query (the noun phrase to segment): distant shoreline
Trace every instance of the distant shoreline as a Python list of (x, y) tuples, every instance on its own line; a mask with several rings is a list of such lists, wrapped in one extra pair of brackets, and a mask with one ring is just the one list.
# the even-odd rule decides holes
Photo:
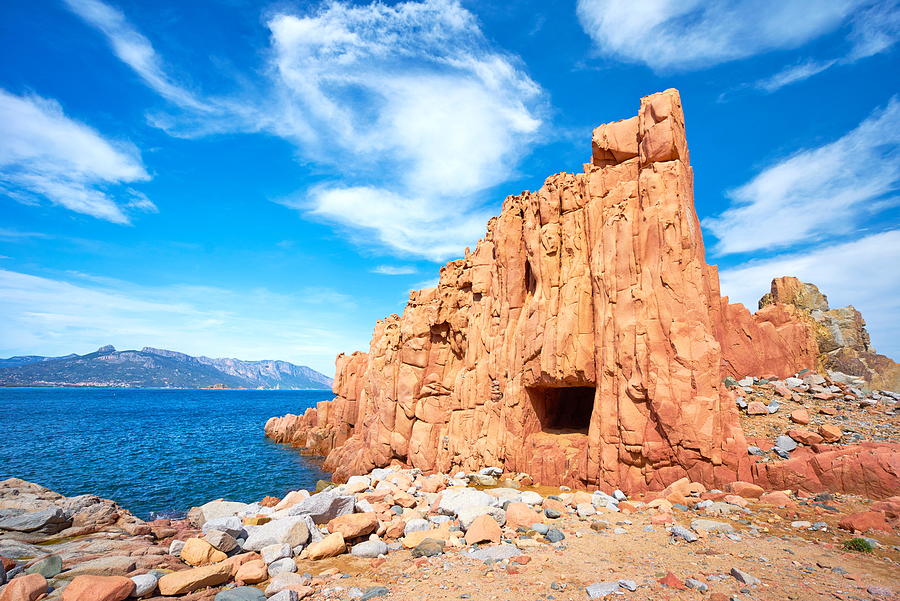
[(243, 388), (213, 387), (151, 387), (129, 386), (97, 385), (79, 384), (0, 384), (0, 388), (33, 389), (99, 389), (122, 390), (191, 390), (214, 391), (233, 391), (266, 392), (276, 391), (283, 392), (330, 392), (331, 388)]

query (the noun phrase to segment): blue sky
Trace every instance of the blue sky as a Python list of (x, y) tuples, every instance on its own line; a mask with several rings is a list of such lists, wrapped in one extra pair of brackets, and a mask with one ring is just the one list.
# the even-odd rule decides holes
[(367, 348), (374, 321), (403, 308), (408, 291), (435, 282), (439, 265), (475, 243), (506, 195), (539, 188), (544, 178), (559, 171), (578, 171), (589, 156), (592, 127), (636, 114), (639, 96), (675, 86), (682, 93), (695, 177), (696, 206), (703, 225), (709, 262), (721, 268), (723, 292), (752, 308), (776, 275), (795, 275), (819, 285), (835, 307), (851, 303), (864, 312), (877, 350), (900, 356), (900, 207), (898, 2), (886, 0), (821, 0), (812, 11), (807, 0), (638, 2), (609, 0), (488, 2), (438, 0), (410, 3), (81, 0), (13, 0), (0, 5), (0, 293), (0, 355), (85, 353), (107, 342), (122, 348), (154, 346), (213, 356), (286, 359), (332, 374), (335, 353)]

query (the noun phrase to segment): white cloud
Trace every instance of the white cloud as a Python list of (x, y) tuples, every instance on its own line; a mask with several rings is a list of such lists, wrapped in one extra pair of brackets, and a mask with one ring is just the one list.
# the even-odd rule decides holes
[[(182, 285), (158, 287), (137, 286), (127, 282), (77, 273), (67, 274), (76, 280), (68, 281), (0, 269), (0, 320), (4, 325), (0, 345), (0, 356), (23, 354), (63, 355), (73, 352), (84, 353), (105, 344), (112, 344), (118, 348), (162, 347), (197, 355), (237, 357), (243, 359), (280, 359), (310, 366), (331, 376), (336, 353), (367, 347), (363, 324), (347, 324), (346, 328), (323, 328), (322, 323), (341, 324), (359, 308), (345, 295), (322, 288), (304, 289), (293, 295), (278, 294), (262, 289), (234, 291), (216, 288)], [(82, 348), (72, 348), (73, 339)]]
[(896, 269), (900, 261), (900, 230), (895, 230), (871, 235), (849, 242), (820, 247), (813, 250), (782, 255), (771, 259), (751, 261), (720, 271), (721, 293), (730, 297), (732, 302), (740, 302), (752, 310), (756, 309), (759, 298), (769, 290), (771, 280), (776, 277), (793, 276), (816, 285), (827, 295), (832, 308), (851, 304), (861, 311), (866, 321), (875, 349), (895, 359), (900, 358), (900, 320), (896, 319), (900, 311), (900, 270)]
[(658, 71), (703, 68), (773, 50), (795, 48), (838, 27), (861, 6), (869, 4), (869, 0), (819, 0), (813, 8), (807, 0), (782, 0), (761, 5), (757, 0), (726, 0), (715, 2), (703, 0), (659, 0), (640, 2), (628, 0), (577, 0), (577, 14), (581, 25), (602, 52), (632, 62), (641, 62)]
[(861, 217), (886, 208), (897, 201), (888, 196), (896, 191), (900, 177), (900, 101), (893, 97), (884, 109), (877, 110), (853, 130), (836, 141), (817, 148), (804, 150), (767, 168), (746, 184), (728, 193), (733, 205), (719, 216), (705, 219), (703, 225), (719, 240), (713, 250), (720, 255), (767, 249), (777, 249), (835, 234), (846, 234), (857, 225)]
[(209, 105), (198, 99), (194, 95), (177, 84), (165, 73), (159, 57), (149, 40), (133, 27), (121, 11), (99, 0), (64, 0), (67, 6), (83, 19), (104, 33), (117, 57), (132, 68), (150, 87), (166, 98), (182, 106), (200, 110), (209, 110)]
[(756, 82), (755, 87), (769, 93), (774, 92), (783, 87), (809, 78), (826, 70), (839, 62), (835, 59), (825, 61), (807, 60), (785, 68), (772, 76), (763, 79)]
[(66, 116), (58, 103), (35, 96), (20, 97), (0, 89), (0, 131), (4, 132), (0, 140), (0, 191), (23, 202), (33, 202), (35, 194), (71, 210), (116, 223), (128, 223), (129, 219), (122, 206), (145, 210), (155, 210), (155, 205), (141, 193), (128, 189), (124, 194), (115, 191), (119, 184), (151, 179), (142, 165), (139, 153), (133, 145), (110, 141), (88, 126)]
[(418, 273), (415, 267), (404, 265), (378, 265), (370, 271), (373, 273), (385, 275), (408, 275)]
[[(340, 167), (347, 181), (315, 188), (309, 195), (311, 213), (350, 228), (373, 232), (383, 246), (437, 260), (457, 254), (483, 232), (486, 214), (478, 208), (477, 192), (507, 179), (540, 125), (541, 89), (518, 67), (518, 61), (491, 48), (473, 16), (456, 2), (437, 0), (389, 6), (378, 4), (357, 7), (333, 2), (312, 16), (276, 14), (267, 22), (272, 33), (274, 79), (282, 102), (279, 121), (270, 126), (281, 135), (297, 142), (303, 154)], [(366, 187), (351, 183), (366, 178)]]
[[(141, 75), (149, 86), (185, 110), (179, 115), (154, 115), (150, 121), (173, 135), (194, 136), (219, 131), (269, 132), (295, 143), (300, 159), (326, 165), (340, 181), (310, 191), (305, 203), (292, 202), (322, 218), (357, 231), (374, 232), (380, 246), (439, 260), (459, 253), (484, 230), (478, 192), (509, 179), (542, 123), (543, 91), (524, 71), (518, 59), (491, 47), (474, 16), (455, 0), (438, 0), (357, 6), (332, 1), (305, 15), (277, 9), (266, 20), (272, 44), (266, 76), (253, 98), (197, 99), (166, 74), (152, 45), (120, 13), (97, 0), (66, 0), (73, 10), (106, 34), (119, 57)], [(481, 222), (476, 231), (470, 225), (475, 215)], [(361, 224), (360, 213), (371, 218)]]

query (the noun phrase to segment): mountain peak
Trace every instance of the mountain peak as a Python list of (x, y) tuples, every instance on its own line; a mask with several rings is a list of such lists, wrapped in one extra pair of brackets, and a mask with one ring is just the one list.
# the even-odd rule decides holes
[(116, 352), (116, 348), (112, 345), (106, 345), (101, 347), (95, 352), (102, 353), (107, 353)]

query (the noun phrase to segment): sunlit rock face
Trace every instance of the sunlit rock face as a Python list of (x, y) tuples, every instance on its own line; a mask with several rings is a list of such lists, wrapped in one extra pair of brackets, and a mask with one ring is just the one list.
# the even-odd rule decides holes
[(802, 282), (794, 277), (781, 277), (773, 280), (770, 292), (763, 296), (758, 303), (762, 312), (774, 305), (787, 306), (806, 320), (815, 333), (822, 368), (863, 378), (868, 386), (875, 389), (900, 390), (900, 365), (888, 357), (877, 353), (871, 343), (862, 314), (852, 306), (830, 309), (827, 297), (814, 284)]
[(326, 466), (339, 480), (397, 460), (424, 470), (450, 472), (492, 466), (530, 473), (537, 483), (615, 486), (627, 491), (658, 490), (683, 476), (712, 485), (753, 477), (733, 398), (721, 383), (725, 376), (771, 374), (785, 376), (816, 365), (816, 336), (789, 305), (775, 303), (754, 315), (720, 296), (717, 268), (706, 264), (702, 237), (693, 201), (693, 184), (679, 92), (669, 90), (642, 98), (637, 117), (600, 126), (593, 133), (591, 160), (581, 173), (551, 175), (540, 190), (509, 197), (474, 250), (442, 267), (438, 287), (413, 292), (402, 316), (393, 315), (376, 324), (369, 352), (338, 357), (333, 399), (302, 415), (273, 418), (265, 427), (269, 436), (327, 456)]

